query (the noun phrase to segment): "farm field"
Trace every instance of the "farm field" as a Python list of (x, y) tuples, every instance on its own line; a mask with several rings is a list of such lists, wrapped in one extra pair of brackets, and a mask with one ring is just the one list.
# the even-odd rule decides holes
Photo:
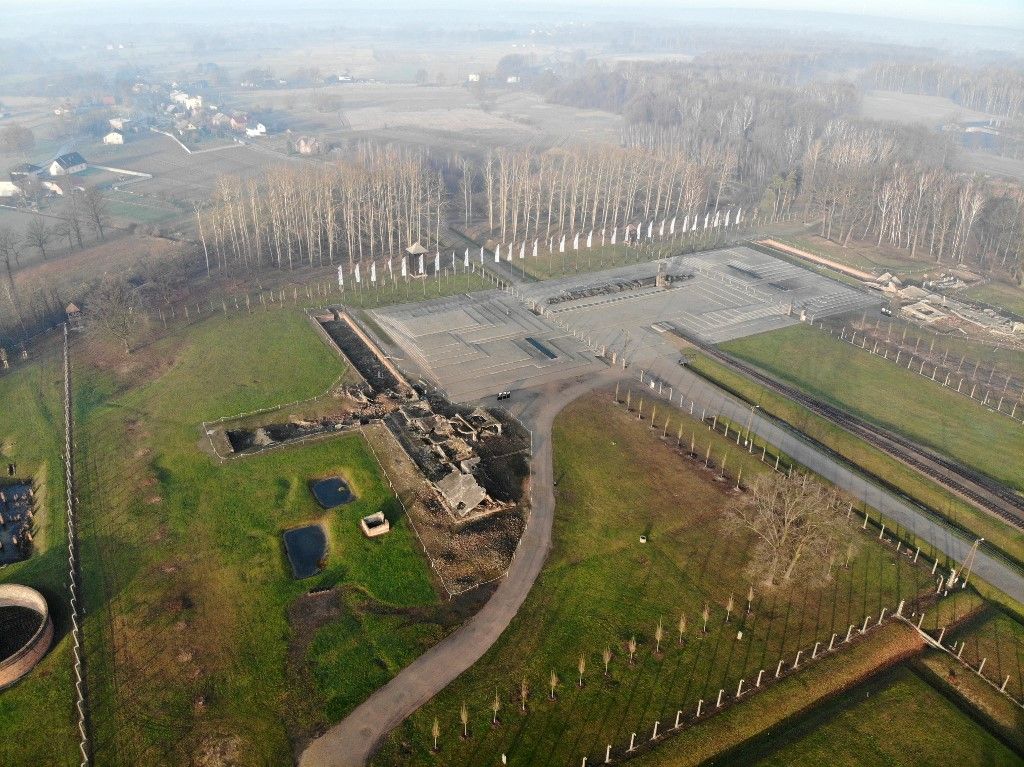
[[(554, 471), (556, 482), (555, 548), (521, 611), (494, 647), (470, 671), (392, 734), (374, 765), (418, 764), (472, 765), (498, 763), (501, 752), (520, 762), (539, 766), (578, 763), (581, 757), (603, 755), (607, 743), (624, 750), (632, 731), (649, 730), (652, 721), (671, 722), (678, 708), (693, 710), (700, 699), (713, 702), (720, 687), (734, 694), (737, 682), (823, 639), (901, 599), (911, 599), (928, 579), (928, 573), (865, 539), (848, 570), (842, 569), (830, 584), (787, 595), (755, 594), (751, 615), (746, 614), (747, 577), (742, 573), (749, 541), (724, 535), (717, 519), (735, 495), (709, 472), (679, 455), (660, 435), (602, 394), (578, 400), (557, 418), (554, 431)], [(441, 725), (440, 753), (431, 754), (431, 727), (435, 716)], [(462, 740), (458, 709), (466, 702), (471, 737)], [(492, 727), (490, 705), (497, 693), (501, 701), (500, 726)], [(659, 654), (653, 634), (660, 619), (667, 631)], [(681, 645), (676, 631), (680, 612), (689, 617)], [(525, 678), (529, 690), (525, 714), (521, 711), (520, 685)], [(585, 656), (584, 687), (577, 686), (579, 655)], [(557, 673), (556, 701), (548, 700), (551, 671)], [(711, 606), (707, 634), (701, 632), (703, 604)], [(724, 605), (733, 594), (738, 607), (728, 622)], [(628, 643), (635, 636), (638, 646), (635, 663), (629, 664)], [(612, 649), (608, 677), (604, 675), (602, 649)]]
[(0, 718), (5, 736), (0, 741), (0, 764), (45, 764), (57, 766), (78, 765), (77, 743), (74, 731), (73, 684), (69, 630), (70, 610), (67, 600), (67, 565), (62, 452), (63, 442), (62, 378), (60, 354), (52, 347), (44, 358), (0, 376), (0, 457), (5, 462), (18, 462), (20, 476), (32, 476), (43, 489), (44, 496), (38, 499), (42, 513), (36, 516), (35, 553), (27, 560), (0, 568), (0, 583), (19, 583), (39, 590), (47, 600), (54, 622), (54, 647), (31, 674), (14, 687), (0, 693)]
[(923, 123), (933, 127), (938, 127), (947, 122), (985, 120), (991, 117), (989, 114), (964, 107), (944, 97), (905, 93), (896, 91), (872, 90), (864, 94), (861, 110), (863, 116), (876, 120), (889, 120), (905, 123)]
[(1019, 756), (910, 670), (901, 667), (881, 689), (863, 691), (858, 701), (852, 693), (826, 704), (794, 727), (773, 733), (770, 755), (752, 762), (723, 762), (730, 764), (752, 764), (756, 767), (810, 766), (819, 764), (895, 767), (945, 763), (982, 764), (997, 767), (1021, 764)]
[[(196, 753), (261, 754), (268, 762), (287, 762), (293, 746), (343, 714), (449, 629), (452, 610), (439, 607), (429, 571), (413, 534), (362, 436), (352, 434), (221, 464), (207, 455), (200, 421), (320, 394), (337, 379), (343, 368), (299, 312), (288, 311), (215, 318), (165, 336), (125, 359), (114, 353), (79, 345), (76, 356), (83, 574), (88, 614), (85, 631), (96, 759), (105, 764), (180, 764)], [(292, 580), (279, 533), (292, 525), (321, 521), (330, 545), (322, 574), (304, 581)], [(310, 479), (340, 472), (355, 490), (356, 501), (328, 513), (316, 505), (306, 485)], [(380, 510), (392, 521), (392, 533), (380, 540), (367, 540), (358, 529), (358, 517)], [(333, 592), (305, 597), (310, 588), (336, 587)]]
[(911, 468), (800, 405), (734, 372), (718, 362), (702, 354), (695, 354), (687, 366), (751, 403), (759, 405), (768, 413), (785, 421), (867, 471), (888, 481), (910, 496), (978, 536), (985, 537), (987, 541), (1019, 561), (1024, 563), (1024, 541), (1017, 532), (997, 518), (978, 509)]
[[(616, 141), (622, 125), (622, 117), (609, 112), (581, 109), (547, 102), (539, 95), (523, 90), (489, 89), (483, 96), (461, 84), (473, 68), (460, 63), (463, 72), (456, 84), (421, 86), (412, 84), (416, 65), (398, 66), (401, 82), (362, 82), (335, 86), (326, 91), (309, 88), (252, 91), (234, 90), (228, 97), (240, 108), (271, 108), (287, 111), (292, 132), (303, 131), (335, 141), (385, 134), (398, 135), (414, 143), (443, 144), (451, 141), (490, 145), (557, 145), (592, 140), (600, 142)], [(326, 98), (339, 107), (321, 111), (314, 106), (314, 99)], [(271, 137), (269, 143), (280, 144)]]
[(795, 326), (730, 342), (722, 346), (725, 350), (826, 401), (919, 441), (1018, 489), (1024, 489), (1024, 465), (1018, 458), (1024, 451), (1024, 433), (1018, 423), (898, 366), (866, 353), (816, 330), (803, 326)]

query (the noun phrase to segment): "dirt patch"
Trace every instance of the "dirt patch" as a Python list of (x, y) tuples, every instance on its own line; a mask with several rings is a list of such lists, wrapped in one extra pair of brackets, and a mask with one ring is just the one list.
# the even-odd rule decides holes
[(340, 594), (334, 590), (302, 595), (289, 606), (287, 613), (290, 631), (286, 661), (286, 670), (288, 698), (286, 725), (296, 759), (310, 742), (328, 726), (316, 688), (316, 684), (306, 659), (309, 648), (319, 629), (339, 619), (345, 610)]
[(231, 767), (242, 763), (241, 754), (241, 739), (237, 736), (210, 736), (200, 744), (193, 760), (194, 767)]

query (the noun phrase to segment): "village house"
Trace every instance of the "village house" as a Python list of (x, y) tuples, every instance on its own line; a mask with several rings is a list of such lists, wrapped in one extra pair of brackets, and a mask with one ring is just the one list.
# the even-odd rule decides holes
[(247, 127), (245, 131), (246, 136), (251, 137), (256, 137), (265, 136), (267, 132), (266, 127), (261, 123), (257, 123), (256, 126), (251, 128)]
[(112, 131), (104, 136), (101, 142), (106, 145), (121, 145), (125, 142), (122, 134), (116, 131)]
[(54, 177), (71, 175), (85, 170), (87, 166), (86, 161), (79, 152), (72, 152), (56, 157), (51, 163), (49, 167), (49, 174)]
[(129, 118), (115, 117), (117, 118), (110, 118), (108, 121), (110, 128), (115, 131), (123, 131), (128, 125), (131, 122)]

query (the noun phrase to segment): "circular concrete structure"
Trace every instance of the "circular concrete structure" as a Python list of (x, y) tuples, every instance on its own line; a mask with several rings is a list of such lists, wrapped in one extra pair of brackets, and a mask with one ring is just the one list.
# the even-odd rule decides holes
[(0, 690), (12, 685), (26, 675), (45, 655), (53, 641), (53, 626), (46, 601), (40, 593), (28, 587), (14, 584), (0, 584), (0, 635), (0, 680)]

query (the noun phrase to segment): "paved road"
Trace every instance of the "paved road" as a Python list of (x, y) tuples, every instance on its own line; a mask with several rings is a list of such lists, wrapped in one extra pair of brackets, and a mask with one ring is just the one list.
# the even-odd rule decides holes
[(385, 736), (480, 658), (494, 643), (516, 615), (540, 572), (551, 546), (554, 508), (552, 465), (551, 428), (555, 416), (571, 401), (596, 388), (610, 384), (622, 376), (622, 371), (607, 369), (582, 381), (571, 381), (547, 385), (522, 411), (520, 418), (533, 434), (531, 498), (532, 508), (525, 531), (506, 577), (479, 613), (407, 667), (342, 721), (310, 744), (300, 757), (300, 767), (361, 767), (366, 764)]
[[(664, 394), (668, 393), (667, 384), (672, 386), (674, 401), (678, 405), (682, 395), (684, 408), (688, 409), (691, 401), (695, 402), (695, 417), (700, 418), (700, 409), (705, 408), (709, 414), (719, 413), (744, 426), (749, 422), (751, 430), (795, 460), (879, 511), (885, 516), (941, 550), (958, 562), (962, 562), (973, 543), (929, 516), (905, 499), (883, 488), (801, 436), (770, 418), (751, 410), (750, 406), (733, 398), (694, 373), (675, 364), (677, 354), (672, 357), (648, 358), (648, 370), (665, 382)], [(1018, 601), (1024, 601), (1024, 576), (1016, 567), (979, 550), (973, 569), (979, 576)]]

